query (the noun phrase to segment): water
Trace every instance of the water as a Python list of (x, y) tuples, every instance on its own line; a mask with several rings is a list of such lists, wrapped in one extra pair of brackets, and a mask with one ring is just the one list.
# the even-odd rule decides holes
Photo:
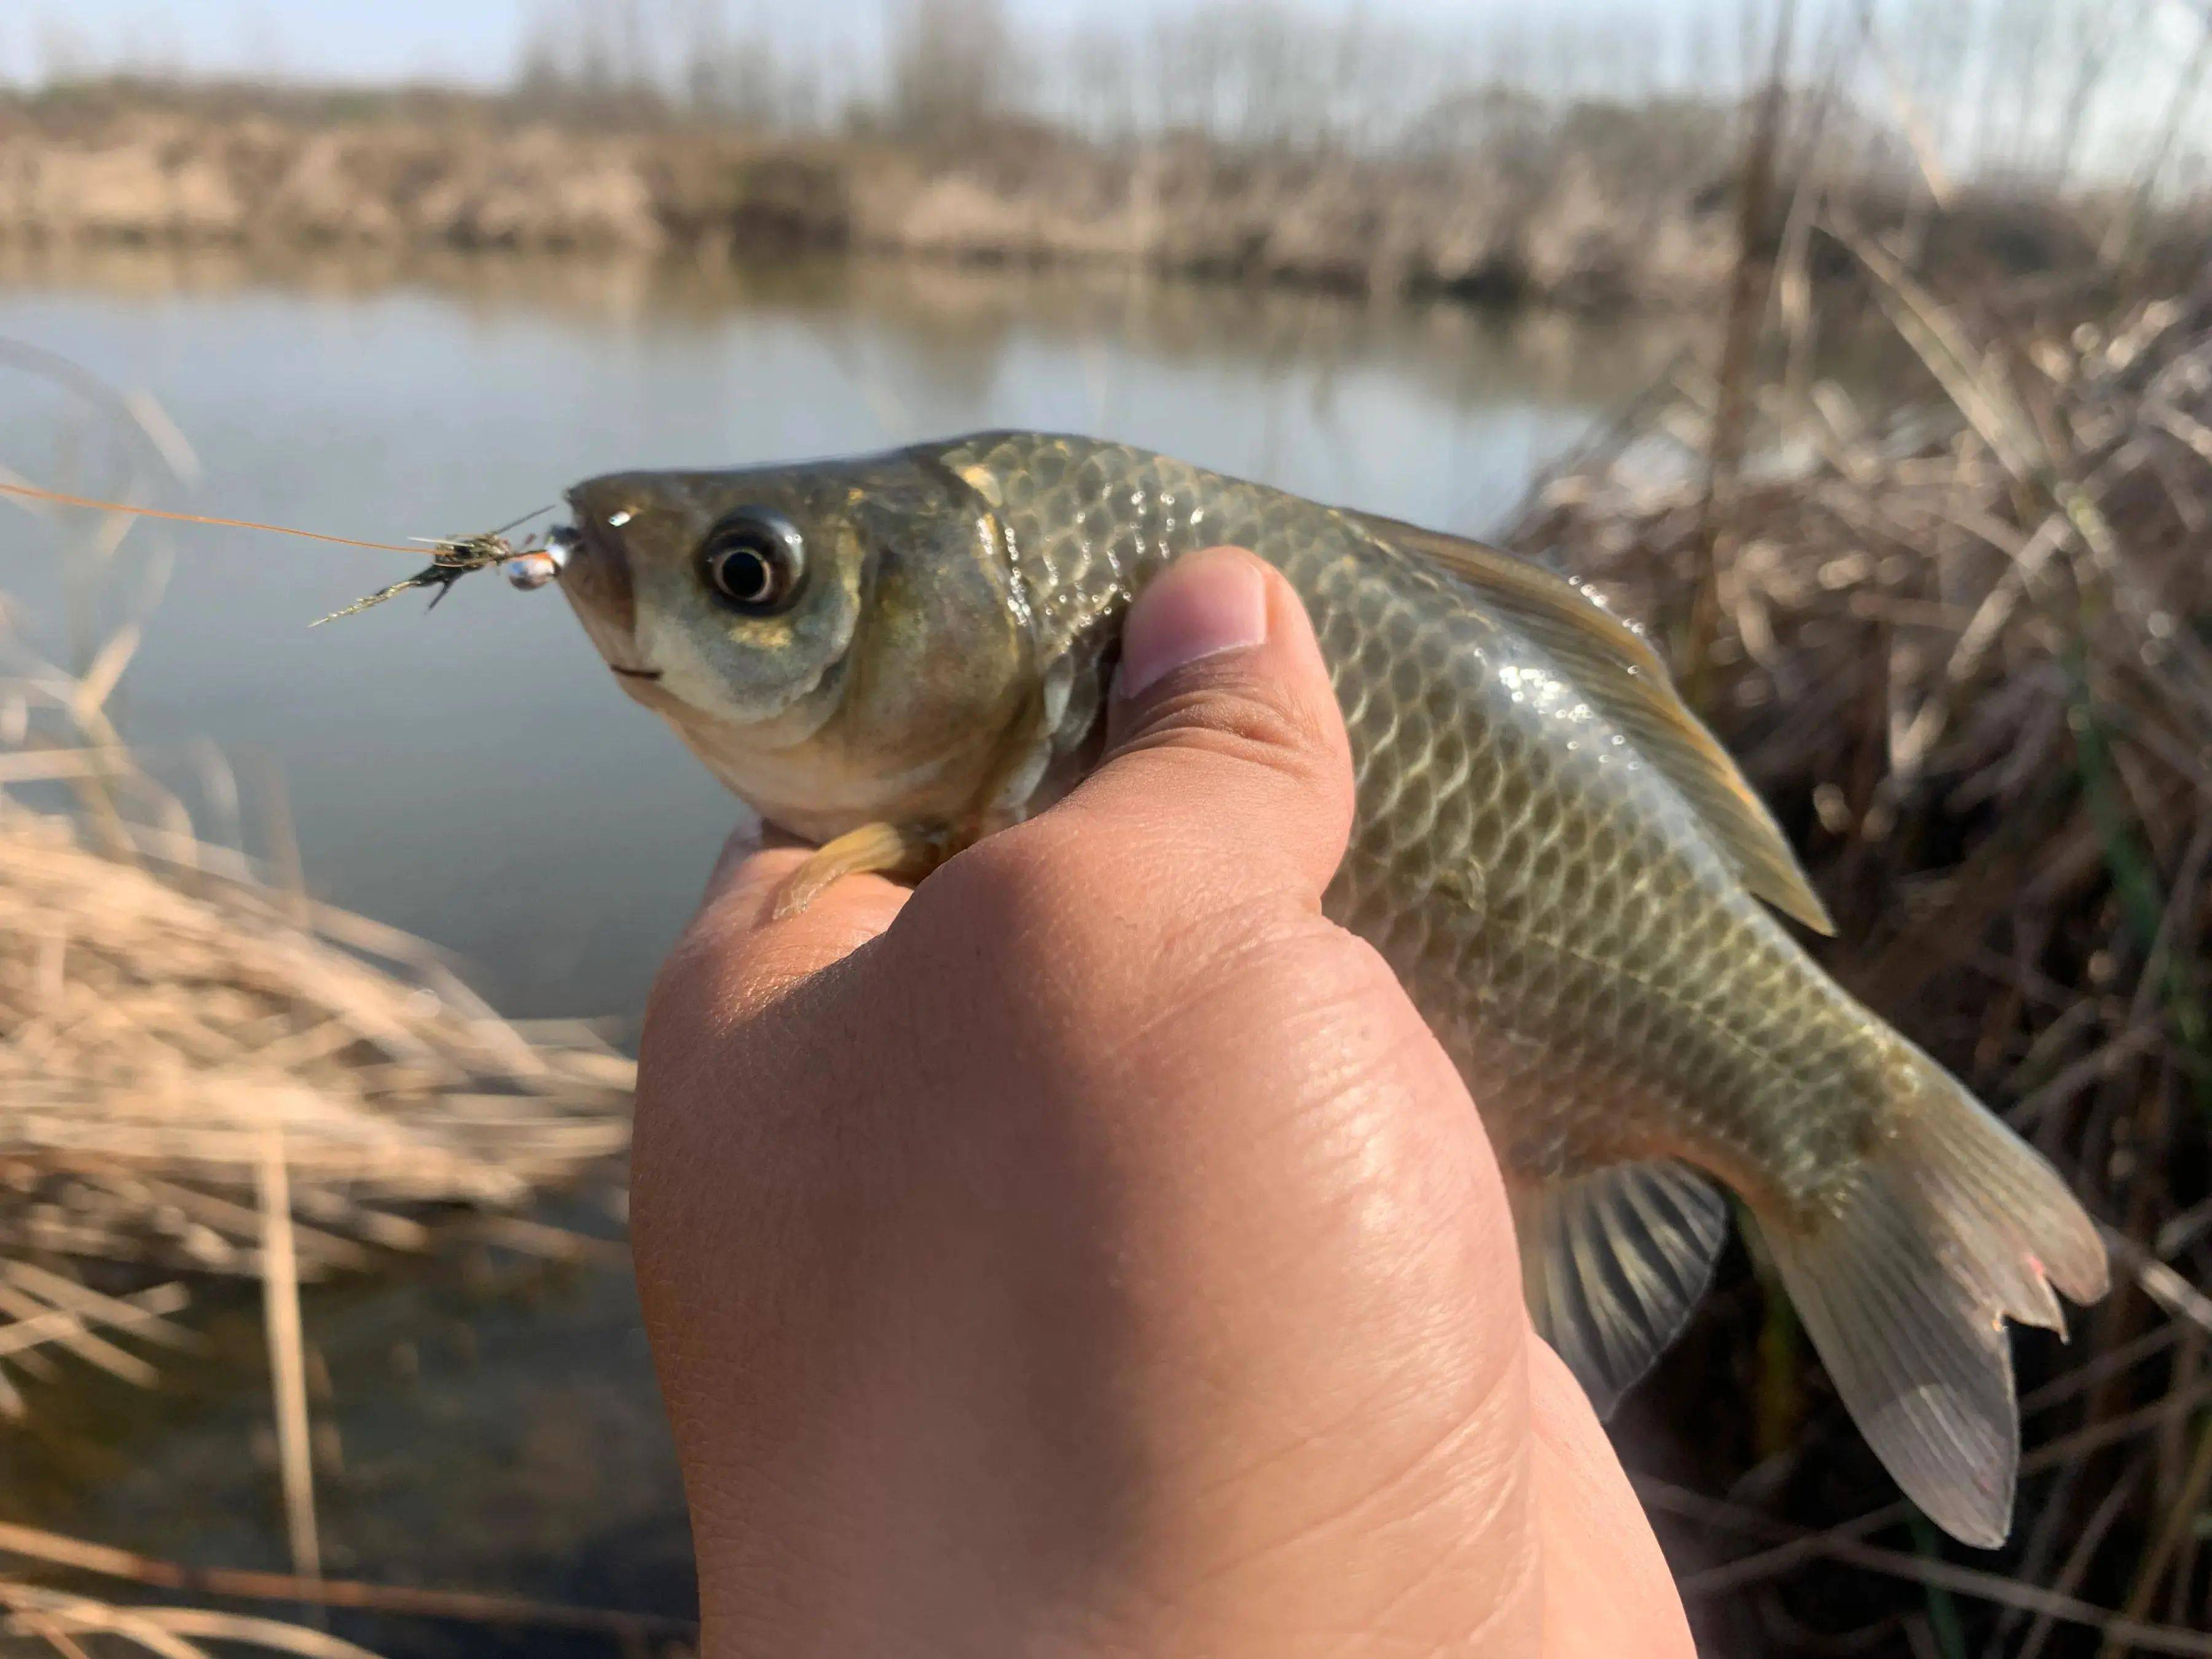
[[(1480, 532), (1511, 510), (1538, 470), (1647, 385), (1674, 349), (1654, 331), (1214, 289), (865, 266), (794, 269), (747, 276), (483, 263), (396, 273), (310, 264), (281, 272), (145, 255), (68, 269), (0, 268), (0, 335), (59, 354), (118, 387), (148, 392), (197, 453), (201, 481), (163, 504), (386, 541), (485, 529), (555, 499), (575, 478), (621, 467), (732, 465), (864, 449), (992, 425), (1078, 429), (1127, 440), (1319, 496), (1441, 526)], [(311, 632), (308, 622), (407, 570), (400, 559), (225, 530), (141, 527), (128, 548), (174, 562), (123, 694), (126, 727), (205, 808), (206, 829), (263, 846), (278, 779), (309, 884), (320, 894), (447, 945), (500, 1007), (517, 1016), (632, 1016), (720, 842), (743, 816), (653, 719), (617, 693), (556, 595), (519, 596), (493, 577), (465, 581), (427, 619), (415, 598)], [(647, 1604), (683, 1600), (681, 1510), (625, 1278), (617, 1265), (501, 1297), (438, 1281), (320, 1296), (307, 1317), (331, 1379), (325, 1412), (344, 1454), (325, 1483), (336, 1560), (345, 1571)], [(60, 1427), (9, 1454), (16, 1482), (112, 1541), (240, 1564), (282, 1559), (266, 1470), (240, 1453), (260, 1415), (250, 1319), (179, 1381), (164, 1412), (112, 1391), (85, 1395), (69, 1426), (101, 1446), (70, 1450)], [(114, 443), (41, 383), (0, 377), (0, 461), (24, 477), (96, 493), (124, 481)], [(0, 589), (22, 599), (53, 651), (71, 652), (52, 539), (19, 520), (0, 544)], [(202, 740), (211, 740), (241, 783), (233, 816)]]
[[(198, 453), (204, 480), (167, 504), (386, 541), (488, 528), (549, 501), (576, 478), (629, 465), (728, 465), (857, 450), (997, 424), (1092, 431), (1369, 508), (1447, 527), (1481, 529), (1510, 509), (1534, 470), (1647, 380), (1663, 348), (1646, 335), (1486, 319), (1460, 309), (1370, 312), (1328, 300), (884, 270), (797, 271), (746, 282), (495, 266), (362, 289), (125, 264), (101, 287), (26, 281), (0, 289), (0, 334), (57, 351), (120, 387), (148, 390)], [(320, 893), (451, 946), (501, 1007), (520, 1017), (633, 1011), (716, 845), (740, 815), (653, 718), (617, 695), (556, 594), (520, 597), (492, 578), (465, 582), (426, 620), (416, 599), (311, 632), (307, 623), (406, 570), (403, 559), (231, 531), (143, 529), (174, 544), (175, 574), (126, 684), (134, 736), (157, 747), (207, 737), (240, 765), (246, 795), (273, 773), (288, 792), (309, 880)], [(105, 457), (53, 420), (53, 398), (13, 374), (0, 379), (0, 461), (41, 482), (64, 474), (94, 489), (118, 481)], [(51, 544), (11, 533), (0, 546), (0, 589), (36, 592)]]

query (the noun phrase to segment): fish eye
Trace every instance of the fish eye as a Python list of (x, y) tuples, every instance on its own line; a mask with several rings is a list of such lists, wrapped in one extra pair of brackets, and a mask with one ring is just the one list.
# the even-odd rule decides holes
[(804, 540), (797, 526), (780, 514), (760, 509), (743, 509), (725, 518), (707, 538), (700, 554), (702, 570), (708, 586), (724, 604), (746, 615), (769, 615), (785, 607), (796, 593), (805, 570)]

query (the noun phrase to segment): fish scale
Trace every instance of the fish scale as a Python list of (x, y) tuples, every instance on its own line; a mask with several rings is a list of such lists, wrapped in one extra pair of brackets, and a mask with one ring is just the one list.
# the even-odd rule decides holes
[[(1514, 1199), (1531, 1316), (1603, 1408), (1633, 1382), (1690, 1316), (1727, 1234), (1726, 1188), (1742, 1199), (1854, 1419), (1910, 1494), (1957, 1536), (1991, 1545), (2008, 1527), (2019, 1436), (2005, 1320), (2059, 1324), (2052, 1285), (2079, 1302), (2102, 1293), (2107, 1270), (2096, 1231), (2053, 1171), (1920, 1051), (1828, 979), (1766, 906), (1821, 927), (1828, 920), (1775, 823), (1717, 744), (1680, 704), (1650, 646), (1569, 583), (1480, 544), (1304, 499), (1134, 448), (1072, 436), (1000, 432), (849, 461), (715, 472), (614, 474), (570, 492), (580, 537), (561, 585), (627, 691), (666, 718), (714, 773), (775, 823), (825, 844), (798, 880), (802, 896), (851, 868), (916, 872), (1000, 823), (1048, 807), (1097, 757), (1121, 618), (1134, 592), (1174, 558), (1218, 543), (1248, 546), (1283, 573), (1304, 602), (1345, 718), (1356, 781), (1355, 823), (1324, 908), (1382, 952), (1466, 1079)], [(710, 591), (718, 558), (765, 549), (804, 568), (748, 570), (738, 604)]]
[[(1048, 626), (1045, 649), (1070, 649), (1088, 629), (1114, 627), (1134, 586), (1174, 556), (1223, 541), (1251, 547), (1285, 572), (1306, 601), (1346, 719), (1358, 786), (1353, 837), (1325, 908), (1382, 951), (1469, 1079), (1510, 1177), (1528, 1183), (1595, 1161), (1694, 1150), (1702, 1164), (1771, 1183), (1791, 1202), (1814, 1200), (1848, 1139), (1832, 1113), (1795, 1123), (1761, 1114), (1733, 1048), (1772, 1051), (1807, 1028), (1803, 1003), (1745, 996), (1747, 988), (1787, 983), (1761, 964), (1796, 952), (1655, 779), (1607, 791), (1590, 787), (1596, 769), (1636, 768), (1598, 726), (1570, 753), (1541, 729), (1582, 701), (1558, 676), (1427, 571), (1370, 555), (1323, 508), (1133, 449), (1014, 436), (946, 454), (953, 470), (993, 479), (1018, 567)], [(1821, 1059), (1839, 1075), (1867, 1071), (1869, 1042), (1856, 1023), (1838, 1027)], [(1589, 859), (1577, 904), (1559, 876), (1570, 848)], [(1197, 524), (1160, 510), (1176, 499), (1209, 503)], [(1657, 1005), (1637, 995), (1637, 981), (1686, 988)], [(1641, 879), (1607, 888), (1603, 877), (1626, 866)]]

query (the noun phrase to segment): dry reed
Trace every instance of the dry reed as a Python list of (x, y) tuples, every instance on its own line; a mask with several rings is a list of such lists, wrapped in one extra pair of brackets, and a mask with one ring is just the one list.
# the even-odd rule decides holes
[[(434, 1247), (453, 1218), (477, 1218), (471, 1236), (541, 1253), (594, 1248), (526, 1214), (546, 1192), (611, 1173), (627, 1144), (633, 1063), (580, 1024), (521, 1030), (491, 1011), (424, 942), (312, 900), (297, 878), (297, 849), (280, 840), (270, 878), (239, 852), (199, 841), (182, 805), (143, 769), (106, 710), (141, 636), (131, 618), (89, 640), (74, 672), (43, 657), (0, 597), (0, 1414), (28, 1409), (17, 1376), (58, 1377), (55, 1352), (143, 1386), (159, 1380), (148, 1351), (191, 1340), (184, 1314), (194, 1276), (243, 1274), (263, 1280), (287, 1524), (300, 1577), (288, 1599), (513, 1622), (564, 1622), (635, 1636), (638, 1620), (483, 1597), (319, 1584), (299, 1284)], [(0, 1571), (0, 1647), (20, 1642), (72, 1658), (124, 1643), (171, 1659), (195, 1659), (210, 1640), (331, 1659), (362, 1659), (364, 1650), (312, 1628), (196, 1608), (116, 1604)], [(0, 1540), (0, 1553), (172, 1588), (266, 1596), (271, 1576), (213, 1580), (16, 1526)], [(124, 611), (143, 616), (159, 574), (119, 557), (134, 520), (110, 514), (62, 543), (68, 568), (107, 586), (137, 586)], [(4, 347), (0, 362), (73, 387), (102, 419), (161, 432), (158, 410), (118, 398), (27, 348)]]
[[(601, 1046), (531, 1042), (469, 994), (422, 947), (365, 921), (310, 905), (303, 924), (288, 896), (216, 870), (210, 850), (144, 836), (148, 864), (131, 865), (88, 846), (67, 819), (16, 808), (0, 811), (0, 1251), (123, 1259), (178, 1268), (258, 1274), (261, 1228), (254, 1188), (266, 1136), (282, 1133), (303, 1276), (366, 1262), (372, 1248), (418, 1249), (428, 1235), (398, 1206), (459, 1202), (510, 1209), (623, 1149), (629, 1062)], [(152, 865), (154, 855), (197, 854), (187, 879)], [(356, 952), (389, 951), (384, 964)]]
[[(2013, 1548), (1997, 1565), (1946, 1561), (1853, 1441), (1781, 1301), (1749, 1267), (1661, 1375), (1644, 1414), (1673, 1480), (1646, 1483), (1716, 1652), (2209, 1653), (2204, 1551), (2212, 1447), (2206, 1376), (2212, 1274), (2212, 1038), (2203, 972), (2212, 887), (2212, 289), (2131, 306), (2106, 326), (2075, 325), (2079, 307), (1984, 296), (1974, 306), (1942, 303), (1884, 246), (1832, 226), (1924, 387), (1875, 416), (1832, 380), (1796, 390), (1804, 342), (1770, 339), (1751, 453), (1713, 537), (1701, 475), (1721, 393), (1685, 380), (1649, 430), (1548, 483), (1514, 535), (1655, 625), (1680, 621), (1709, 579), (1718, 596), (1718, 631), (1706, 656), (1707, 714), (1789, 823), (1842, 927), (1823, 954), (1841, 981), (1956, 1068), (2069, 1173), (2111, 1231), (2121, 1288), (2078, 1325), (2069, 1352), (2023, 1345), (2030, 1471)], [(1752, 1409), (1717, 1415), (1709, 1401), (1749, 1393)], [(1734, 1472), (1725, 1499), (1690, 1493)]]
[[(915, 0), (889, 7), (884, 51), (798, 46), (775, 9), (716, 0), (544, 0), (510, 92), (199, 84), (118, 58), (102, 79), (87, 58), (38, 91), (0, 94), (0, 246), (20, 258), (108, 244), (340, 251), (385, 258), (480, 250), (661, 257), (710, 265), (808, 250), (988, 264), (1101, 265), (1394, 295), (1528, 298), (1584, 309), (1715, 303), (1730, 282), (1732, 244), (1784, 233), (1763, 198), (1785, 196), (1807, 153), (1862, 220), (1936, 233), (1941, 258), (1991, 275), (2107, 269), (2142, 259), (2187, 270), (2200, 258), (2209, 207), (2198, 105), (2212, 48), (2177, 55), (2153, 0), (1872, 0), (1807, 9), (1806, 26), (1765, 55), (1747, 6), (1741, 54), (1692, 19), (1677, 27), (1512, 18), (1419, 29), (1358, 9), (1332, 17), (1289, 0), (1217, 0), (1139, 23), (1110, 9), (1040, 28), (994, 0)], [(1771, 191), (1739, 189), (1744, 127), (1791, 117)], [(1793, 129), (1816, 107), (1817, 145)]]

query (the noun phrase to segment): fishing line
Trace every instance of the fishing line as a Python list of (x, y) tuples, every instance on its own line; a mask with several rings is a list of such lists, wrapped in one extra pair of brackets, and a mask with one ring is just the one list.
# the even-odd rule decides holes
[(553, 509), (550, 506), (529, 512), (491, 532), (455, 538), (416, 538), (408, 545), (343, 537), (267, 523), (182, 512), (76, 495), (27, 484), (0, 482), (0, 494), (73, 507), (180, 522), (283, 535), (353, 548), (420, 555), (428, 547), (433, 562), (426, 568), (321, 619), (320, 623), (353, 615), (415, 588), (434, 588), (432, 608), (460, 576), (529, 551), (528, 544), (518, 549), (507, 540), (507, 532)]
[(0, 493), (78, 507), (131, 514), (176, 521), (280, 534), (361, 549), (419, 554), (422, 544), (408, 545), (357, 539), (277, 525), (155, 508), (150, 507), (77, 496), (29, 485), (0, 482)]

